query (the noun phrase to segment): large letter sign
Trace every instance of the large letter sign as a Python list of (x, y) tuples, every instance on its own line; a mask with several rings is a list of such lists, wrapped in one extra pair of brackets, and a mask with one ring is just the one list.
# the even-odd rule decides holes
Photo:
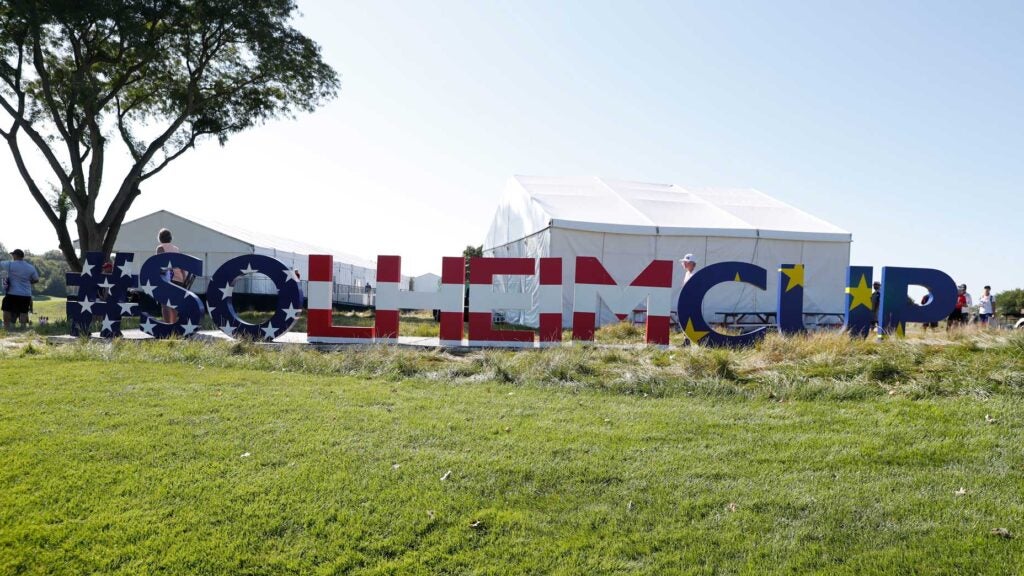
[[(309, 258), (308, 343), (398, 343), (401, 310), (433, 310), (440, 313), (438, 346), (547, 347), (561, 344), (563, 319), (563, 271), (561, 258), (475, 258), (471, 260), (468, 339), (464, 341), (465, 261), (462, 257), (443, 257), (441, 284), (435, 292), (402, 290), (401, 256), (378, 255), (376, 302), (366, 302), (376, 310), (373, 327), (333, 326), (333, 256), (312, 254)], [(186, 254), (167, 253), (149, 257), (143, 265), (140, 279), (132, 274), (132, 253), (118, 254), (110, 273), (104, 273), (101, 253), (87, 253), (82, 273), (68, 273), (67, 285), (79, 287), (76, 296), (68, 296), (66, 307), (72, 335), (88, 334), (96, 320), (101, 320), (100, 337), (120, 337), (122, 316), (135, 316), (136, 305), (128, 302), (128, 292), (136, 287), (160, 304), (177, 310), (178, 321), (167, 324), (146, 313), (139, 313), (141, 330), (155, 339), (196, 334), (205, 311), (198, 295), (169, 281), (167, 271), (176, 268), (200, 277), (203, 273), (202, 261)], [(207, 287), (207, 308), (215, 325), (229, 336), (272, 341), (292, 328), (303, 308), (298, 272), (270, 256), (244, 255), (228, 261), (214, 272)], [(882, 293), (878, 311), (872, 307), (872, 267), (852, 266), (847, 268), (844, 328), (853, 336), (865, 337), (877, 321), (879, 334), (904, 335), (906, 322), (932, 323), (945, 317), (957, 302), (954, 281), (942, 271), (930, 269), (882, 267)], [(653, 260), (626, 286), (621, 286), (596, 257), (576, 257), (573, 293), (572, 340), (592, 342), (602, 302), (621, 320), (640, 310), (646, 311), (646, 343), (668, 346), (673, 266), (671, 260)], [(767, 270), (746, 262), (721, 262), (708, 265), (688, 279), (678, 297), (679, 323), (689, 342), (706, 346), (750, 346), (765, 337), (767, 326), (739, 335), (716, 332), (703, 318), (703, 299), (716, 284), (739, 281), (766, 290)], [(270, 278), (277, 290), (277, 307), (271, 319), (258, 325), (242, 321), (234, 309), (234, 284), (238, 277), (258, 273)], [(806, 277), (804, 264), (780, 264), (776, 313), (778, 330), (785, 335), (804, 333), (803, 300)], [(532, 310), (538, 313), (538, 330), (498, 330), (493, 326), (494, 310)], [(528, 292), (494, 292), (494, 278), (505, 275), (536, 276), (536, 289)], [(933, 297), (928, 305), (918, 306), (907, 295), (908, 286), (926, 287)]]
[(670, 325), (672, 274), (672, 260), (653, 260), (626, 288), (621, 288), (596, 257), (576, 257), (573, 323), (573, 341), (593, 341), (597, 315), (600, 310), (599, 297), (620, 320), (625, 319), (639, 305), (646, 304), (646, 341), (651, 344), (668, 345)]
[(557, 345), (562, 339), (562, 259), (557, 257), (540, 258), (538, 263), (539, 273), (538, 302), (539, 316), (539, 347), (549, 347)]
[[(943, 272), (933, 269), (882, 267), (882, 294), (879, 318), (880, 328), (886, 333), (894, 333), (899, 336), (905, 336), (905, 322), (935, 322), (945, 318), (956, 305), (957, 291), (954, 280)], [(912, 285), (922, 286), (930, 291), (933, 297), (930, 303), (920, 307), (908, 300), (907, 288)]]
[(692, 276), (680, 292), (677, 308), (680, 322), (688, 339), (696, 345), (739, 347), (752, 345), (765, 336), (767, 328), (763, 327), (741, 335), (728, 335), (714, 331), (704, 320), (702, 306), (704, 297), (709, 290), (717, 284), (732, 281), (750, 284), (762, 290), (766, 290), (767, 272), (763, 267), (741, 262), (724, 262), (709, 265)]
[(532, 302), (530, 293), (502, 293), (493, 291), (493, 280), (496, 275), (534, 275), (536, 263), (533, 258), (487, 258), (475, 257), (470, 259), (469, 332), (468, 337), (470, 346), (489, 346), (496, 345), (519, 347), (533, 347), (533, 332), (526, 330), (494, 330), (493, 325), (493, 311), (504, 309), (530, 309)]
[(446, 346), (462, 345), (464, 284), (464, 259), (460, 257), (445, 257), (442, 261), (442, 282), (439, 290), (431, 292), (401, 290), (401, 256), (379, 255), (377, 259), (375, 322), (373, 327), (334, 326), (332, 322), (333, 302), (333, 257), (328, 255), (311, 255), (308, 288), (308, 341), (314, 343), (397, 343), (400, 327), (400, 309), (440, 310), (440, 344)]
[(175, 323), (166, 323), (161, 320), (156, 320), (146, 312), (141, 313), (140, 330), (156, 338), (167, 338), (171, 336), (189, 336), (199, 329), (204, 312), (203, 305), (198, 296), (182, 287), (171, 283), (167, 278), (169, 270), (178, 268), (196, 276), (201, 276), (203, 272), (202, 261), (189, 255), (178, 253), (165, 253), (148, 258), (141, 269), (139, 277), (140, 284), (139, 288), (159, 304), (177, 310), (178, 318)]
[[(287, 267), (281, 262), (268, 256), (258, 255), (243, 255), (230, 260), (220, 267), (212, 277), (207, 290), (207, 305), (214, 324), (229, 336), (242, 336), (255, 340), (271, 341), (291, 329), (302, 310), (302, 300), (297, 276), (294, 270)], [(247, 323), (239, 318), (233, 306), (233, 283), (239, 276), (258, 272), (270, 278), (278, 289), (277, 308), (272, 318), (260, 324)]]
[(99, 252), (88, 252), (81, 273), (66, 273), (66, 285), (78, 287), (77, 297), (73, 299), (69, 297), (66, 304), (66, 312), (72, 336), (89, 335), (94, 318), (101, 318), (100, 337), (121, 337), (121, 316), (134, 316), (133, 309), (137, 306), (128, 302), (128, 289), (136, 287), (137, 277), (132, 274), (132, 263), (134, 255), (130, 253), (118, 254), (111, 274), (103, 274), (103, 255)]
[(872, 326), (877, 320), (876, 311), (872, 310), (872, 300), (871, 302), (873, 269), (869, 266), (849, 266), (847, 272), (845, 318), (844, 325), (850, 336), (863, 338), (867, 336), (871, 330)]
[[(333, 326), (333, 255), (310, 255), (309, 260), (307, 288), (307, 337), (310, 342), (333, 343), (371, 342), (375, 335), (375, 327)], [(378, 256), (378, 271), (383, 259), (388, 257)]]
[(779, 275), (777, 313), (777, 322), (779, 330), (782, 334), (788, 335), (806, 332), (803, 320), (804, 271), (804, 264), (783, 264), (779, 269)]

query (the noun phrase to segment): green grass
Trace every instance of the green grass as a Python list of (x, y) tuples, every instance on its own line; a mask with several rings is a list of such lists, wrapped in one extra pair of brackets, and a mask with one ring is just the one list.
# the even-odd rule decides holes
[(325, 353), (303, 348), (276, 350), (247, 343), (125, 342), (49, 346), (30, 335), (4, 340), (0, 353), (0, 574), (102, 573), (125, 574), (688, 574), (1001, 574), (1016, 573), (1024, 560), (1024, 539), (993, 536), (994, 527), (1024, 534), (1024, 419), (1024, 336), (958, 332), (949, 338), (869, 343), (829, 335), (791, 339), (771, 338), (755, 349), (741, 351), (580, 347), (530, 352), (484, 351), (458, 356), (436, 351), (381, 347)]
[(66, 317), (66, 299), (42, 295), (37, 295), (33, 297), (33, 312), (29, 317), (34, 324), (38, 322), (39, 317), (48, 317), (51, 322), (56, 322), (63, 321)]
[[(34, 296), (33, 311), (30, 315), (33, 333), (43, 335), (62, 335), (70, 333), (66, 318), (66, 299), (47, 296)], [(408, 312), (401, 316), (400, 332), (402, 336), (437, 337), (439, 333), (438, 323), (433, 320), (429, 312)], [(339, 326), (373, 326), (375, 319), (372, 312), (336, 311), (333, 315), (333, 324)], [(253, 323), (260, 323), (265, 321), (273, 314), (269, 312), (253, 312), (248, 311), (238, 313), (242, 320)], [(122, 330), (137, 329), (139, 324), (138, 318), (122, 318)], [(306, 318), (303, 314), (291, 329), (296, 332), (303, 332), (307, 330)], [(201, 322), (201, 330), (212, 330), (216, 329), (208, 315), (204, 315)], [(40, 317), (48, 317), (48, 325), (39, 325)], [(100, 323), (96, 322), (93, 327), (93, 331), (98, 331)], [(0, 330), (0, 338), (5, 334)]]

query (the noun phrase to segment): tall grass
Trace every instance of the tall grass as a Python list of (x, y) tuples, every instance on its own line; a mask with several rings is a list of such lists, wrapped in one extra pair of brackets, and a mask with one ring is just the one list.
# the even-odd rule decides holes
[[(853, 339), (839, 333), (819, 333), (795, 337), (768, 336), (754, 348), (736, 350), (674, 346), (666, 350), (637, 346), (571, 345), (541, 350), (485, 350), (455, 353), (437, 349), (374, 345), (322, 350), (309, 346), (268, 346), (256, 343), (179, 340), (134, 342), (81, 340), (68, 345), (50, 345), (37, 335), (3, 340), (0, 356), (27, 355), (59, 361), (98, 359), (112, 362), (138, 360), (190, 365), (199, 370), (211, 366), (291, 373), (336, 374), (394, 381), (409, 379), (439, 380), (459, 384), (492, 381), (528, 386), (588, 387), (620, 394), (727, 396), (775, 399), (854, 399), (886, 394), (920, 397), (1005, 394), (1024, 395), (1024, 333), (964, 331), (880, 342)], [(632, 344), (636, 335), (627, 327), (616, 327), (612, 333), (624, 333), (626, 340), (613, 340), (606, 331), (600, 343)]]

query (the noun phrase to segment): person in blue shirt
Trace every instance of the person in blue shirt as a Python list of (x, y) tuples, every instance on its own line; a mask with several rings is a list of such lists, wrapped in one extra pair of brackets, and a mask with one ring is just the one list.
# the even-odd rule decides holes
[(24, 260), (24, 252), (18, 248), (10, 253), (14, 260), (0, 262), (0, 271), (7, 273), (3, 283), (5, 295), (2, 302), (3, 322), (5, 328), (13, 329), (16, 318), (20, 322), (23, 328), (28, 325), (28, 315), (32, 305), (32, 284), (39, 282), (39, 274), (35, 267)]

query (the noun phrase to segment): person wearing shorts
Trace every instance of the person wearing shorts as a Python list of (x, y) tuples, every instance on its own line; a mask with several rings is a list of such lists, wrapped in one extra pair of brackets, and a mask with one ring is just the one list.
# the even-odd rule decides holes
[(32, 284), (39, 282), (39, 275), (34, 266), (24, 260), (24, 252), (18, 248), (10, 253), (14, 260), (0, 262), (0, 271), (6, 272), (6, 277), (4, 281), (5, 295), (2, 302), (3, 322), (5, 328), (13, 329), (17, 320), (24, 329), (28, 323), (28, 315), (32, 307)]
[[(156, 254), (173, 253), (179, 253), (180, 251), (178, 247), (172, 243), (172, 234), (170, 230), (163, 228), (158, 231), (158, 239), (159, 243), (156, 249)], [(185, 278), (184, 271), (178, 268), (171, 268), (165, 271), (165, 280), (180, 286), (185, 286)], [(173, 308), (166, 305), (161, 305), (162, 319), (165, 323), (175, 323), (177, 320), (177, 311)]]
[(991, 286), (984, 286), (984, 291), (982, 295), (979, 299), (979, 322), (984, 326), (988, 326), (990, 320), (993, 316), (995, 312), (995, 297), (991, 293)]

